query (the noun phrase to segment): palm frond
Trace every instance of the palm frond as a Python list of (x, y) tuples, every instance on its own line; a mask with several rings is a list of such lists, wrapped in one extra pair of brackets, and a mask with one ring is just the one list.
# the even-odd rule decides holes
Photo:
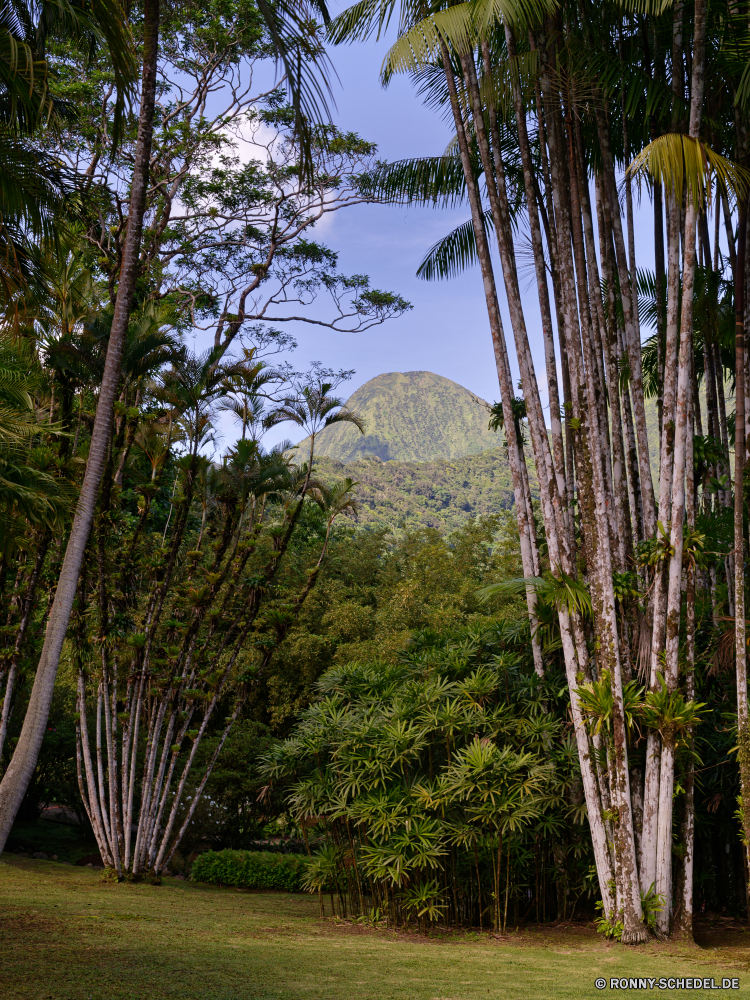
[(558, 5), (552, 0), (471, 0), (471, 2), (450, 7), (421, 20), (402, 35), (387, 53), (381, 68), (381, 76), (385, 84), (396, 73), (416, 73), (440, 58), (442, 45), (446, 43), (457, 52), (471, 51), (478, 41), (486, 36), (499, 21), (526, 29), (537, 23), (540, 18), (554, 11)]
[(355, 412), (346, 409), (342, 409), (337, 412), (326, 416), (324, 423), (324, 428), (334, 424), (343, 422), (350, 423), (356, 426), (362, 434), (365, 432), (365, 419)]
[(453, 207), (466, 199), (466, 183), (461, 162), (458, 156), (441, 156), (410, 159), (380, 164), (373, 170), (361, 176), (358, 181), (360, 190), (365, 196), (391, 202), (426, 203), (445, 208)]
[[(300, 169), (308, 179), (312, 179), (313, 163), (313, 145), (317, 127), (330, 121), (331, 81), (331, 62), (319, 38), (307, 6), (297, 0), (258, 0), (258, 8), (266, 25), (277, 62), (283, 67), (285, 81), (295, 116), (295, 129), (300, 151)], [(328, 16), (323, 0), (318, 0), (318, 6), (326, 20)]]
[(745, 197), (750, 183), (750, 172), (744, 168), (717, 153), (706, 144), (697, 139), (681, 134), (669, 133), (656, 138), (638, 154), (626, 170), (633, 179), (646, 175), (662, 184), (666, 191), (674, 193), (677, 200), (681, 201), (683, 194), (697, 207), (711, 202), (711, 192), (714, 184), (741, 199)]
[(386, 19), (390, 17), (394, 4), (383, 4), (381, 0), (361, 0), (349, 7), (331, 21), (327, 28), (327, 39), (334, 44), (340, 44), (346, 42), (360, 42), (368, 39), (376, 29), (380, 29)]
[[(430, 248), (417, 269), (417, 277), (427, 281), (454, 278), (476, 262), (476, 238), (472, 220), (468, 220), (437, 242)], [(484, 215), (485, 229), (493, 229), (491, 211), (487, 210)]]
[(663, 13), (674, 5), (675, 0), (618, 0), (618, 5), (626, 11), (638, 14), (657, 16)]
[(476, 595), (481, 603), (485, 603), (495, 596), (506, 594), (520, 594), (532, 589), (536, 591), (538, 597), (546, 603), (553, 606), (558, 610), (565, 609), (589, 616), (592, 611), (591, 597), (587, 587), (583, 583), (564, 573), (558, 578), (547, 572), (544, 577), (517, 578), (486, 586), (477, 590)]
[(46, 45), (52, 38), (70, 43), (91, 57), (99, 50), (106, 48), (117, 94), (114, 111), (113, 138), (118, 141), (126, 102), (133, 100), (138, 73), (135, 45), (127, 19), (118, 0), (42, 0), (37, 5), (24, 0), (17, 0), (13, 5), (6, 5), (0, 17), (0, 82), (6, 90), (0, 105), (0, 118), (5, 124), (27, 132), (52, 116), (57, 103), (50, 94), (48, 87), (48, 69), (45, 57)]

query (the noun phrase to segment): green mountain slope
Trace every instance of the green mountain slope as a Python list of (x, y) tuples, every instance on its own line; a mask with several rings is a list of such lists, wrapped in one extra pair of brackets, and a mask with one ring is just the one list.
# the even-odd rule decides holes
[(341, 423), (325, 429), (316, 439), (316, 453), (346, 463), (374, 455), (382, 461), (413, 462), (429, 462), (440, 459), (456, 459), (497, 447), (498, 437), (487, 429), (488, 405), (457, 383), (429, 372), (383, 373), (353, 392), (347, 404), (365, 420), (365, 433), (361, 434), (354, 425)]
[[(344, 464), (329, 458), (320, 458), (318, 465), (318, 475), (329, 482), (349, 476), (358, 483), (355, 491), (360, 510), (357, 523), (364, 525), (410, 530), (421, 527), (431, 527), (443, 532), (450, 532), (481, 515), (497, 514), (513, 506), (513, 490), (508, 462), (502, 450), (496, 447), (476, 455), (469, 455), (453, 461), (442, 459), (429, 462), (383, 462), (373, 457)], [(529, 470), (533, 495), (538, 493), (533, 470)]]
[[(316, 462), (321, 478), (330, 481), (349, 476), (359, 484), (355, 491), (360, 508), (359, 524), (397, 529), (431, 527), (447, 533), (482, 515), (495, 514), (513, 507), (512, 481), (505, 451), (499, 445), (502, 438), (487, 429), (488, 405), (458, 384), (428, 371), (382, 374), (363, 385), (348, 399), (348, 405), (365, 419), (365, 434), (348, 424), (333, 425), (320, 433), (316, 440)], [(647, 420), (654, 485), (658, 490), (658, 426), (655, 400), (647, 400)], [(533, 494), (538, 496), (538, 487), (528, 444), (527, 457)], [(304, 455), (307, 442), (300, 442), (298, 454)]]

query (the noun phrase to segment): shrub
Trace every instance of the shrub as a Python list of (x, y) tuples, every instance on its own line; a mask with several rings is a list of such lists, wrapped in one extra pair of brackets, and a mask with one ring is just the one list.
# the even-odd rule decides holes
[(263, 851), (254, 852), (248, 851), (224, 850), (220, 851), (207, 851), (199, 855), (193, 864), (191, 872), (191, 880), (214, 884), (230, 885), (242, 888), (281, 890), (292, 892), (301, 891), (301, 879), (306, 860), (298, 855), (274, 853)]

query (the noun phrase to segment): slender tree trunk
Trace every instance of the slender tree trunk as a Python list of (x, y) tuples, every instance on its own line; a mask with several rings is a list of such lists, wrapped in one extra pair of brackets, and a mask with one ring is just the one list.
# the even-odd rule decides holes
[(639, 943), (648, 939), (648, 932), (643, 926), (630, 795), (619, 641), (612, 576), (613, 569), (611, 553), (607, 504), (608, 484), (603, 452), (605, 430), (601, 427), (595, 379), (596, 365), (592, 350), (591, 317), (582, 225), (581, 198), (574, 158), (573, 136), (569, 126), (571, 215), (575, 268), (579, 292), (579, 312), (582, 318), (581, 341), (583, 356), (579, 369), (583, 374), (590, 435), (592, 508), (586, 527), (592, 534), (588, 555), (592, 557), (589, 570), (592, 581), (592, 601), (600, 649), (598, 657), (599, 667), (609, 671), (612, 695), (613, 739), (611, 796), (613, 808), (617, 813), (615, 832), (618, 902), (622, 906), (623, 943)]
[[(518, 443), (512, 429), (512, 410), (513, 390), (504, 332), (497, 297), (497, 293), (478, 186), (475, 179), (455, 79), (451, 68), (450, 57), (446, 44), (442, 43), (443, 68), (448, 88), (471, 210), (473, 226), (482, 276), (503, 406), (507, 408), (508, 420), (508, 452), (514, 489), (516, 514), (519, 531), (524, 576), (532, 577), (534, 565), (531, 536), (524, 499), (521, 465), (523, 459), (519, 452)], [(532, 629), (536, 622), (536, 592), (531, 588), (527, 589), (527, 602)], [(535, 665), (537, 673), (543, 672), (541, 657), (537, 655)]]
[(556, 478), (526, 328), (511, 237), (511, 223), (495, 108), (491, 100), (486, 102), (492, 135), (492, 151), (484, 121), (484, 111), (472, 52), (461, 56), (473, 111), (473, 119), (494, 222), (505, 287), (525, 401), (537, 474), (548, 484), (541, 492), (540, 500), (547, 525), (556, 524), (558, 539), (564, 523), (556, 486)]
[(85, 474), (47, 627), (45, 639), (23, 727), (12, 759), (0, 785), (0, 850), (2, 850), (34, 771), (47, 722), (61, 653), (78, 583), (78, 579), (93, 520), (97, 497), (110, 442), (114, 404), (120, 372), (122, 353), (139, 270), (139, 256), (148, 183), (156, 90), (159, 20), (159, 0), (144, 0), (144, 50), (140, 112), (127, 227), (117, 296)]
[[(518, 74), (511, 71), (515, 112), (524, 179), (524, 183), (534, 259), (537, 287), (542, 323), (550, 414), (550, 423), (553, 445), (553, 456), (559, 496), (565, 498), (566, 490), (564, 453), (555, 350), (553, 337), (552, 318), (538, 209), (533, 179), (534, 170), (528, 134), (525, 109)], [(505, 29), (509, 58), (514, 59), (516, 52), (514, 35), (506, 22)], [(485, 74), (489, 80), (491, 74), (489, 47), (486, 41), (482, 45)], [(540, 136), (540, 146), (544, 145), (544, 138)]]
[[(669, 565), (665, 644), (666, 658), (665, 678), (669, 692), (677, 690), (679, 675), (679, 651), (682, 592), (682, 563), (685, 504), (685, 478), (688, 418), (688, 412), (692, 390), (692, 319), (695, 265), (696, 207), (689, 203), (686, 214), (686, 238), (682, 285), (683, 289), (674, 453), (673, 462), (670, 542), (673, 552)], [(659, 812), (657, 826), (657, 851), (656, 884), (657, 892), (667, 900), (667, 904), (657, 917), (657, 926), (661, 933), (668, 934), (671, 912), (672, 888), (672, 794), (674, 782), (674, 746), (672, 738), (665, 740), (661, 761)]]
[[(691, 755), (687, 763), (683, 780), (685, 792), (684, 796), (681, 838), (684, 848), (675, 914), (675, 925), (682, 935), (692, 940), (693, 932), (693, 890), (695, 835), (695, 766)], [(694, 562), (689, 561), (686, 573), (685, 685), (685, 696), (687, 701), (695, 700), (695, 620), (696, 568)], [(686, 521), (689, 529), (695, 529), (695, 497), (692, 413), (688, 421), (686, 479)], [(694, 746), (694, 738), (692, 732), (688, 734), (688, 750), (692, 753)], [(695, 395), (690, 405), (692, 410), (697, 400)]]
[[(617, 514), (618, 552), (621, 565), (620, 572), (624, 571), (633, 551), (633, 526), (630, 499), (636, 493), (628, 481), (625, 442), (623, 427), (617, 347), (617, 325), (614, 294), (614, 274), (608, 266), (610, 262), (607, 252), (606, 226), (601, 196), (601, 183), (597, 178), (596, 187), (597, 220), (599, 228), (599, 249), (608, 290), (606, 320), (601, 307), (601, 288), (597, 286), (600, 338), (606, 373), (612, 435), (612, 491)], [(589, 253), (589, 259), (597, 260), (593, 246)], [(593, 225), (588, 239), (593, 240)], [(587, 219), (587, 228), (591, 225)]]
[[(542, 71), (542, 86), (546, 99), (545, 108), (555, 215), (558, 225), (558, 261), (565, 348), (571, 376), (570, 398), (572, 405), (568, 418), (598, 424), (595, 404), (588, 405), (586, 396), (593, 402), (594, 391), (585, 385), (575, 286), (575, 269), (568, 235), (572, 230), (571, 208), (568, 197), (576, 180), (568, 174), (560, 110), (551, 82), (554, 66), (548, 66), (546, 52), (540, 47)], [(614, 871), (602, 815), (602, 803), (591, 751), (580, 714), (577, 696), (579, 677), (585, 678), (588, 670), (588, 655), (582, 629), (561, 612), (559, 617), (572, 710), (599, 882), (605, 909), (608, 916), (614, 913)], [(591, 478), (592, 472), (587, 442), (579, 429), (580, 451), (576, 458), (581, 506), (588, 508), (594, 501)], [(598, 547), (593, 538), (587, 539), (587, 556), (591, 551), (596, 560)], [(589, 530), (601, 528), (602, 522), (593, 514), (589, 516)], [(600, 485), (604, 471), (598, 461), (597, 479)], [(606, 549), (609, 553), (608, 530), (605, 526)], [(592, 559), (591, 570), (596, 572)], [(612, 583), (610, 569), (609, 588)]]
[(624, 319), (624, 325), (631, 378), (631, 388), (633, 399), (638, 450), (640, 479), (645, 532), (648, 538), (654, 535), (656, 525), (656, 510), (650, 464), (641, 357), (640, 330), (635, 299), (635, 286), (630, 281), (617, 192), (613, 158), (609, 140), (608, 127), (602, 110), (597, 101), (595, 115), (602, 156), (604, 186), (610, 205)]
[(735, 239), (731, 219), (731, 213), (726, 190), (721, 188), (718, 195), (721, 203), (721, 209), (724, 219), (730, 265), (734, 274), (737, 268), (737, 253), (735, 245)]
[[(677, 383), (679, 332), (679, 237), (677, 204), (674, 191), (669, 191), (668, 199), (668, 290), (663, 403), (663, 426), (660, 455), (658, 522), (666, 532), (671, 515), (673, 458), (675, 434), (674, 418)], [(645, 894), (656, 881), (657, 830), (659, 803), (659, 783), (661, 771), (661, 738), (655, 730), (648, 733), (647, 742), (643, 827), (641, 843), (640, 874), (641, 891)], [(665, 641), (667, 602), (667, 567), (662, 561), (656, 564), (653, 597), (652, 643), (649, 688), (656, 689)]]
[(655, 273), (656, 280), (657, 336), (657, 398), (659, 435), (661, 440), (663, 424), (663, 402), (664, 358), (666, 327), (666, 316), (664, 298), (666, 291), (666, 281), (664, 239), (663, 204), (663, 189), (660, 182), (655, 181), (653, 187), (654, 235)]
[[(683, 563), (683, 535), (685, 511), (685, 482), (687, 439), (692, 381), (692, 345), (694, 282), (696, 263), (696, 236), (698, 211), (693, 192), (686, 192), (682, 289), (682, 303), (673, 453), (670, 544), (673, 552), (669, 564), (665, 648), (665, 679), (669, 693), (676, 691), (679, 678), (679, 651)], [(667, 903), (657, 916), (657, 928), (663, 935), (669, 932), (672, 913), (672, 836), (674, 769), (674, 734), (665, 732), (662, 750), (657, 840), (656, 889)], [(699, 138), (704, 90), (706, 0), (696, 0), (689, 131), (692, 138)]]
[[(734, 591), (735, 643), (739, 764), (741, 792), (741, 813), (746, 861), (745, 870), (750, 872), (750, 726), (748, 718), (746, 617), (744, 578), (744, 477), (746, 445), (744, 433), (745, 418), (744, 409), (745, 332), (744, 328), (745, 298), (745, 282), (744, 278), (746, 249), (747, 203), (743, 200), (740, 204), (737, 251), (737, 265), (735, 271), (735, 335), (736, 381), (734, 533)], [(750, 882), (746, 881), (747, 909), (750, 919)]]

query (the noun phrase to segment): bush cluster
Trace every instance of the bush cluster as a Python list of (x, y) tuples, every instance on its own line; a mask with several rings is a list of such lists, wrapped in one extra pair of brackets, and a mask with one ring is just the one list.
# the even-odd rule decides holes
[(228, 849), (220, 851), (207, 851), (199, 855), (192, 867), (190, 879), (206, 883), (236, 886), (240, 888), (293, 891), (301, 891), (301, 879), (306, 860), (298, 855), (277, 853), (268, 851), (245, 851)]

